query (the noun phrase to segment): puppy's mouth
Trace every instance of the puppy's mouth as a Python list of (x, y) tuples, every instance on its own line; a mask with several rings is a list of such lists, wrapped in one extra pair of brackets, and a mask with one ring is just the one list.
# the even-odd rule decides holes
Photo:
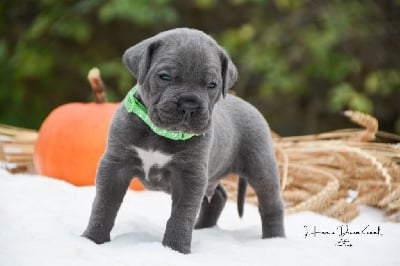
[(170, 103), (156, 106), (149, 111), (149, 116), (152, 122), (157, 126), (164, 129), (185, 133), (200, 135), (206, 133), (210, 126), (211, 122), (210, 116), (206, 108), (201, 107), (193, 111), (188, 112), (184, 112), (179, 108), (178, 104), (172, 102)]

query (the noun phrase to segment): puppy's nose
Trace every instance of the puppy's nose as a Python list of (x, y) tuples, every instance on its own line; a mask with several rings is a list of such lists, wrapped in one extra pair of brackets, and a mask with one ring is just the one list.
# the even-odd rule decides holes
[(178, 106), (180, 113), (184, 116), (189, 117), (195, 113), (200, 107), (198, 100), (197, 100), (192, 97), (181, 97), (178, 102)]

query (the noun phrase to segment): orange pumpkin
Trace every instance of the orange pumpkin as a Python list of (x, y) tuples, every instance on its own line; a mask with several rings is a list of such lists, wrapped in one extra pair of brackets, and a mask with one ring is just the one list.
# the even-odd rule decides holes
[[(96, 173), (98, 163), (105, 149), (108, 129), (113, 115), (119, 103), (101, 103), (71, 103), (63, 105), (53, 110), (43, 123), (40, 128), (34, 151), (34, 160), (35, 168), (40, 174), (64, 180), (78, 186), (89, 185), (94, 185)], [(144, 188), (136, 178), (131, 183), (130, 188), (137, 190), (141, 190)]]

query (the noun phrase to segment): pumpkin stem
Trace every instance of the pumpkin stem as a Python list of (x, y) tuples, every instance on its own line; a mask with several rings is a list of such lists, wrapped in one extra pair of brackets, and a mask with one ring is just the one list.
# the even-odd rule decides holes
[(98, 68), (93, 68), (89, 70), (88, 77), (87, 77), (90, 84), (92, 88), (92, 90), (95, 96), (95, 102), (98, 103), (102, 103), (106, 102), (106, 99), (105, 86), (101, 78), (100, 71)]

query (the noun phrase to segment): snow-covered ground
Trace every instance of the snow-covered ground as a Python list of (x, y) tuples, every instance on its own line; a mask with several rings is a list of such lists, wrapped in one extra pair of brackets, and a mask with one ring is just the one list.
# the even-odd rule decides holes
[[(216, 228), (194, 231), (191, 255), (183, 255), (162, 246), (161, 242), (166, 221), (170, 211), (170, 199), (168, 195), (156, 192), (140, 192), (128, 191), (113, 229), (111, 242), (101, 245), (97, 245), (79, 236), (86, 226), (95, 191), (93, 187), (76, 187), (62, 181), (39, 176), (23, 175), (12, 175), (0, 169), (0, 266), (52, 265), (62, 266), (93, 265), (99, 266), (130, 265), (169, 265), (173, 266), (186, 265), (224, 265), (228, 266), (247, 265), (400, 265), (400, 224), (385, 222), (380, 211), (372, 208), (362, 207), (360, 216), (347, 227), (336, 220), (308, 212), (287, 216), (285, 221), (287, 237), (283, 239), (260, 240), (260, 222), (256, 206), (245, 205), (245, 214), (243, 219), (238, 218), (235, 204), (228, 203)], [(341, 229), (344, 233), (347, 229), (355, 234), (339, 237)]]

